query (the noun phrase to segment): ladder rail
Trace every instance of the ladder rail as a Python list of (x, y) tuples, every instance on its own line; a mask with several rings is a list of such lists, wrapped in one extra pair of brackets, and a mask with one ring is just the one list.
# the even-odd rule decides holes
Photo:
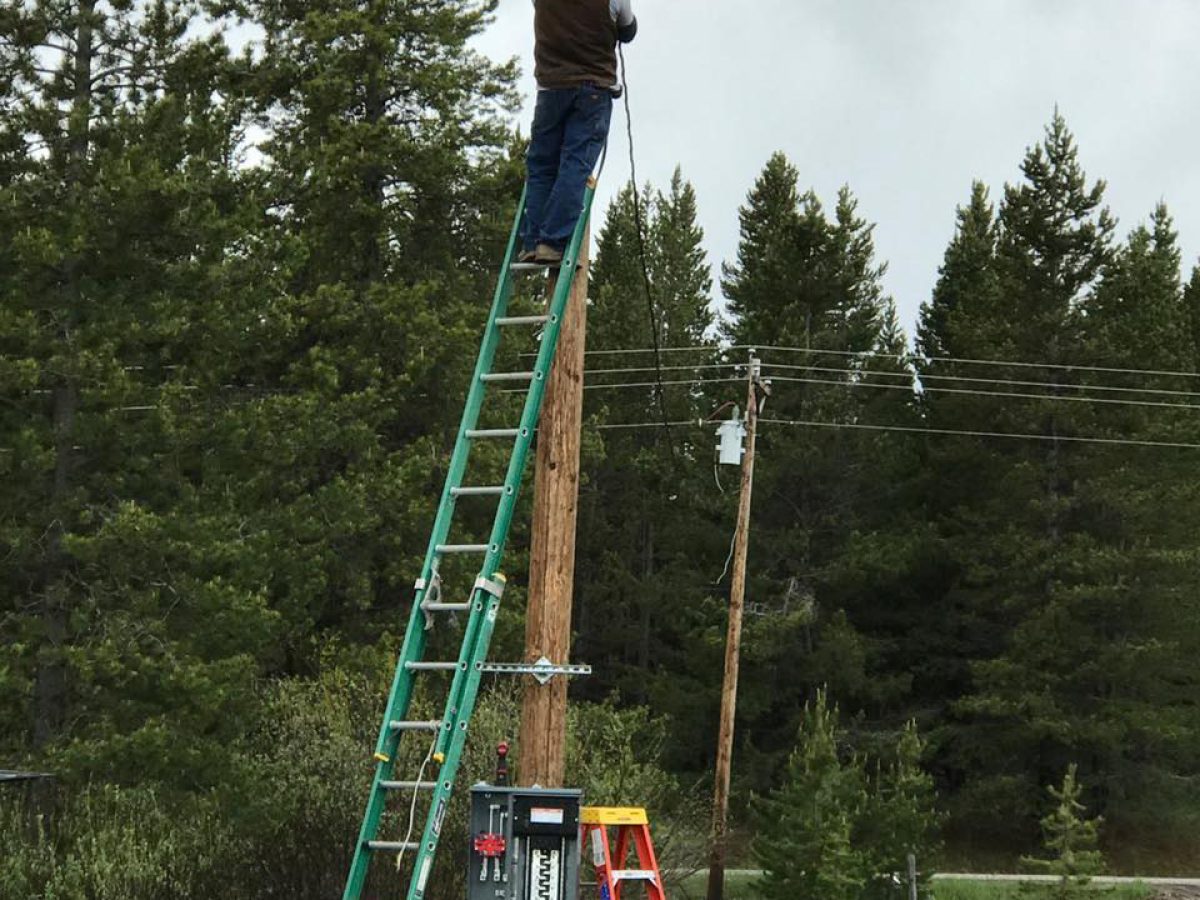
[[(570, 243), (564, 255), (561, 272), (569, 273), (569, 277), (559, 276), (550, 306), (549, 317), (535, 366), (535, 375), (526, 398), (518, 433), (505, 480), (506, 491), (497, 507), (487, 553), (483, 566), (483, 577), (492, 579), (498, 569), (506, 544), (517, 502), (529, 451), (538, 420), (551, 365), (555, 354), (562, 320), (575, 278), (575, 264), (588, 222), (595, 187), (590, 181), (585, 193), (583, 210)], [(462, 716), (462, 709), (473, 710), (473, 701), (469, 706), (464, 703), (474, 662), (483, 662), (490, 640), (490, 629), (484, 642), (479, 646), (479, 624), (476, 620), (484, 611), (480, 606), (480, 593), (477, 592), (459, 662), (468, 664), (454, 677), (446, 707), (448, 721), (453, 715)], [(449, 744), (444, 731), (435, 751), (445, 753)], [(494, 598), (495, 604), (488, 603), (486, 614), (494, 619), (499, 598)]]
[(503, 267), (498, 280), (445, 482), (413, 602), (409, 620), (380, 729), (375, 755), (376, 764), (365, 812), (343, 896), (344, 900), (357, 900), (362, 893), (372, 856), (370, 844), (376, 833), (385, 807), (387, 793), (380, 785), (392, 777), (400, 736), (389, 728), (390, 722), (406, 717), (412, 699), (414, 676), (404, 663), (422, 659), (427, 641), (422, 605), (436, 571), (438, 545), (445, 543), (452, 522), (456, 497), (453, 490), (461, 485), (469, 460), (472, 442), (468, 435), (477, 425), (487, 387), (481, 376), (490, 370), (499, 345), (500, 331), (495, 321), (504, 316), (514, 287), (510, 267), (516, 255), (526, 198), (523, 190), (506, 248)]
[[(479, 664), (486, 658), (501, 600), (481, 589), (476, 589), (470, 619), (460, 655), (460, 667), (455, 673), (446, 705), (445, 720), (449, 726), (439, 733), (435, 754), (441, 754), (441, 770), (431, 803), (430, 812), (415, 860), (407, 900), (423, 900), (426, 883), (435, 856), (442, 826), (477, 697), (482, 674)], [(555, 355), (562, 322), (577, 273), (576, 266), (584, 235), (587, 229), (596, 185), (591, 178), (586, 189), (581, 214), (562, 261), (530, 386), (505, 480), (506, 491), (497, 508), (482, 577), (490, 579), (495, 576), (506, 544), (533, 435), (535, 431), (550, 370)]]

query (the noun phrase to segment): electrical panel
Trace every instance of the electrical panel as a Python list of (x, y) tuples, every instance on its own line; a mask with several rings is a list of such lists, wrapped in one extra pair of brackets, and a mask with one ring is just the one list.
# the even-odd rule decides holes
[(471, 790), (470, 844), (467, 900), (578, 900), (581, 790), (522, 788), (481, 784)]

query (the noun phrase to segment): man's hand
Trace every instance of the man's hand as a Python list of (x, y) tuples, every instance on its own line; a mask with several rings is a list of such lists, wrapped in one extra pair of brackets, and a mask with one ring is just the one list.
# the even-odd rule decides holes
[(622, 43), (629, 43), (635, 38), (638, 28), (637, 17), (633, 17), (629, 24), (624, 26), (618, 24), (618, 40)]
[(610, 9), (617, 26), (618, 34), (618, 40), (622, 43), (630, 43), (637, 34), (638, 26), (637, 20), (632, 11), (631, 0), (610, 0)]

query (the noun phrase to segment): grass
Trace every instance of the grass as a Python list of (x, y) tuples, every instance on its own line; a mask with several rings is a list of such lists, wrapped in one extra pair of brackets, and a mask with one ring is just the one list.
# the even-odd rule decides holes
[[(1008, 900), (1013, 897), (1022, 900), (1035, 900), (1036, 895), (1021, 895), (1017, 884), (1009, 882), (992, 882), (961, 880), (939, 880), (934, 883), (934, 897), (938, 900)], [(1151, 895), (1150, 889), (1140, 885), (1121, 885), (1117, 886), (1099, 886), (1094, 889), (1095, 896), (1104, 900), (1148, 900)], [(750, 900), (755, 896), (750, 886), (757, 876), (746, 873), (733, 872), (726, 874), (725, 900)], [(705, 897), (707, 873), (699, 872), (686, 879), (681, 890), (672, 897), (680, 900), (694, 900)]]
[[(751, 883), (758, 877), (754, 874), (727, 871), (725, 881), (724, 900), (750, 900), (756, 896), (750, 888)], [(707, 871), (701, 871), (694, 874), (684, 881), (680, 891), (671, 895), (671, 900), (694, 900), (705, 897), (707, 885)]]
[[(1033, 900), (1039, 895), (1021, 894), (1019, 885), (1011, 882), (991, 882), (960, 880), (939, 880), (934, 882), (934, 895), (937, 900), (1006, 900), (1010, 897)], [(1107, 900), (1143, 900), (1150, 897), (1150, 888), (1140, 885), (1123, 885), (1115, 886), (1101, 885), (1093, 888), (1093, 893), (1098, 897)]]

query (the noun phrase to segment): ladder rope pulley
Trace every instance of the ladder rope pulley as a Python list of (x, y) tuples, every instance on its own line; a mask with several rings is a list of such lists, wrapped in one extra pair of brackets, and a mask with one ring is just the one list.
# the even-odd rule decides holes
[[(524, 214), (524, 197), (518, 208), (488, 318), (420, 577), (415, 580), (413, 605), (374, 752), (374, 775), (342, 900), (361, 900), (372, 856), (380, 852), (396, 852), (398, 866), (408, 852), (414, 856), (405, 900), (423, 900), (484, 672), (529, 675), (539, 678), (586, 674), (587, 667), (553, 665), (546, 659), (533, 664), (488, 664), (486, 659), (505, 585), (500, 566), (573, 283), (596, 187), (594, 178), (587, 185), (581, 214), (560, 265), (517, 264), (519, 224)], [(457, 499), (486, 496), (498, 497), (490, 535), (486, 543), (450, 543), (449, 538)], [(530, 372), (493, 371), (503, 326), (539, 325), (537, 358)], [(464, 485), (472, 447), (477, 441), (513, 441), (503, 484)], [(424, 657), (430, 629), (437, 613), (467, 613), (458, 661), (426, 661)], [(525, 396), (520, 420), (509, 428), (479, 428), (485, 395), (516, 382)], [(469, 599), (463, 602), (446, 602), (439, 565), (446, 556), (483, 556)], [(554, 286), (543, 315), (509, 314), (517, 273), (545, 272)], [(416, 678), (452, 672), (441, 720), (409, 720)], [(398, 780), (394, 775), (400, 741), (406, 734), (433, 732), (431, 747), (414, 780)], [(412, 791), (408, 833), (402, 842), (379, 838), (388, 793)], [(430, 797), (420, 841), (411, 840), (416, 824), (417, 794)], [(436, 781), (426, 781), (424, 769), (431, 764), (439, 767)]]

